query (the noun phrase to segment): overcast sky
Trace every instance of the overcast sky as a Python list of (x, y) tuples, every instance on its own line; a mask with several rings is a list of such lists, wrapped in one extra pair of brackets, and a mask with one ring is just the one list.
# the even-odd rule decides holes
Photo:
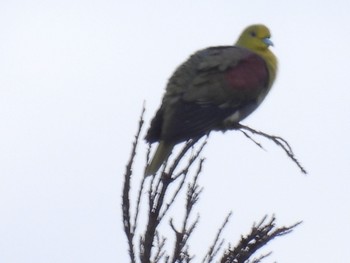
[[(125, 236), (122, 229), (120, 202), (123, 175), (143, 102), (146, 101), (146, 126), (158, 107), (167, 81), (177, 66), (196, 50), (210, 46), (233, 44), (245, 26), (255, 23), (265, 23), (271, 30), (275, 53), (280, 61), (277, 80), (270, 94), (258, 110), (245, 120), (245, 124), (268, 133), (282, 136), (291, 144), (298, 158), (310, 173), (305, 177), (278, 147), (268, 141), (259, 139), (267, 151), (260, 149), (238, 132), (217, 133), (212, 135), (202, 155), (207, 158), (200, 183), (205, 189), (195, 212), (201, 214), (200, 224), (193, 237), (193, 249), (199, 256), (210, 245), (216, 230), (230, 210), (234, 213), (225, 233), (227, 240), (233, 242), (249, 230), (252, 223), (267, 214), (275, 214), (279, 225), (289, 225), (301, 220), (305, 221), (293, 233), (275, 240), (263, 252), (274, 251), (266, 262), (345, 262), (350, 256), (348, 241), (350, 234), (350, 145), (348, 137), (350, 133), (350, 93), (349, 89), (350, 1), (166, 1), (138, 1), (76, 0), (38, 1), (2, 0), (0, 4), (0, 220), (0, 263), (92, 262), (128, 262)], [(141, 143), (134, 176), (139, 176), (143, 167), (145, 145)]]

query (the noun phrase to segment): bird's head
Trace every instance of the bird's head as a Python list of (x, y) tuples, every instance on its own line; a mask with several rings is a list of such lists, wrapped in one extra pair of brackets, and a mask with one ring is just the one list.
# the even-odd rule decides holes
[(265, 25), (259, 24), (255, 24), (257, 25), (252, 25), (248, 27), (243, 31), (238, 40), (236, 44), (236, 46), (238, 46), (246, 48), (255, 51), (262, 51), (267, 50), (269, 46), (273, 46), (273, 44), (270, 38), (271, 35), (269, 30)]

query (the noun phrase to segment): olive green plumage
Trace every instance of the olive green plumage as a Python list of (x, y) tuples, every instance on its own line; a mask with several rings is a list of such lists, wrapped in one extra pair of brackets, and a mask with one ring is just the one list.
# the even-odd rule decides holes
[(168, 158), (176, 144), (194, 138), (199, 138), (214, 130), (223, 130), (226, 123), (237, 123), (246, 117), (258, 107), (269, 91), (276, 77), (277, 65), (277, 59), (269, 49), (271, 42), (269, 29), (263, 25), (252, 25), (245, 29), (234, 46), (223, 46), (207, 48), (194, 53), (186, 62), (179, 66), (168, 82), (161, 106), (152, 122), (145, 139), (150, 143), (159, 142), (158, 147), (146, 170), (146, 176), (156, 173), (164, 161)]

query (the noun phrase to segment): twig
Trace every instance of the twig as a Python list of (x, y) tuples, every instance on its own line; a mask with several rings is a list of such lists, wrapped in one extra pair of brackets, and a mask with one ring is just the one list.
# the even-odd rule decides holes
[(233, 129), (239, 129), (244, 135), (250, 139), (261, 148), (262, 148), (261, 144), (252, 139), (248, 134), (243, 131), (246, 130), (252, 133), (252, 134), (256, 134), (264, 137), (273, 141), (276, 145), (280, 146), (291, 160), (298, 166), (302, 173), (307, 174), (307, 172), (305, 169), (297, 159), (294, 154), (292, 149), (288, 142), (286, 140), (279, 136), (270, 135), (261, 131), (259, 131), (244, 125), (237, 123), (239, 124), (235, 124), (230, 128)]
[(142, 245), (143, 249), (141, 253), (141, 259), (142, 263), (150, 263), (151, 250), (152, 250), (154, 238), (157, 227), (160, 222), (159, 216), (161, 207), (162, 207), (167, 189), (172, 180), (166, 176), (162, 176), (161, 178), (162, 182), (160, 186), (159, 194), (156, 195), (158, 199), (154, 200), (153, 199), (154, 206), (150, 208), (148, 215), (148, 222), (144, 236)]
[(140, 211), (141, 197), (143, 192), (144, 186), (145, 181), (146, 177), (143, 177), (141, 182), (140, 185), (137, 199), (135, 211), (134, 223), (132, 228), (132, 232), (134, 233), (136, 232), (138, 217)]
[(264, 150), (266, 149), (262, 146), (262, 144), (258, 142), (254, 139), (246, 132), (244, 130), (240, 130), (246, 137), (252, 141), (260, 148)]
[(240, 241), (238, 245), (233, 249), (228, 249), (224, 254), (220, 262), (223, 263), (244, 263), (259, 249), (275, 238), (279, 236), (285, 235), (293, 231), (295, 227), (302, 223), (300, 222), (288, 227), (282, 227), (276, 228), (274, 215), (269, 222), (265, 223), (267, 216), (266, 216), (256, 225), (254, 224), (251, 231), (248, 235), (244, 237), (242, 236)]
[[(190, 158), (186, 167), (176, 175), (174, 176), (174, 180), (175, 179), (183, 174), (187, 174), (190, 168), (193, 163), (198, 157), (203, 150), (207, 143), (207, 137), (200, 146), (196, 153)], [(173, 167), (169, 170), (174, 171), (176, 167), (177, 166), (171, 166)], [(186, 146), (185, 145), (184, 151), (186, 148), (186, 152), (188, 150)]]
[(185, 249), (187, 242), (197, 225), (199, 221), (199, 214), (195, 220), (189, 227), (188, 225), (190, 216), (193, 208), (199, 198), (200, 193), (202, 192), (202, 188), (199, 188), (198, 182), (198, 178), (203, 166), (204, 159), (201, 159), (199, 163), (198, 169), (194, 177), (192, 183), (188, 184), (186, 203), (186, 210), (182, 225), (181, 231), (177, 231), (173, 223), (173, 219), (170, 220), (170, 225), (175, 233), (176, 238), (175, 243), (174, 250), (171, 262), (175, 263), (185, 261), (186, 258), (190, 258), (188, 251)]
[[(172, 175), (174, 172), (179, 163), (182, 159), (189, 149), (193, 147), (199, 139), (199, 138), (195, 139), (192, 139), (188, 141), (187, 141), (185, 145), (181, 151), (178, 155), (173, 162), (174, 163), (170, 166), (169, 173), (170, 174)], [(194, 162), (189, 162), (188, 166), (189, 166)]]
[(129, 252), (130, 259), (132, 263), (135, 263), (135, 254), (133, 245), (133, 241), (135, 226), (132, 226), (131, 222), (130, 209), (130, 200), (129, 196), (130, 188), (130, 182), (132, 174), (132, 166), (134, 159), (136, 155), (136, 149), (141, 131), (144, 121), (143, 117), (145, 111), (145, 107), (143, 107), (139, 122), (137, 133), (134, 140), (131, 155), (128, 163), (126, 167), (126, 173), (125, 171), (123, 190), (122, 203), (123, 223), (124, 227), (124, 231), (128, 240)]
[[(206, 144), (205, 140), (200, 147), (194, 155), (195, 156), (192, 156), (188, 162), (187, 166), (178, 174), (174, 176), (172, 176), (172, 180), (174, 181), (178, 179), (182, 174), (184, 176), (183, 177), (178, 186), (178, 187), (170, 201), (166, 206), (161, 216), (161, 218), (165, 216), (166, 213), (170, 207), (174, 202), (178, 194), (182, 188), (187, 176), (187, 174), (190, 168), (194, 162), (199, 156), (203, 149)], [(197, 180), (198, 176), (201, 171), (203, 162), (204, 162), (204, 159), (201, 159), (200, 161), (199, 168), (199, 172), (198, 170), (195, 177), (196, 179), (194, 180)], [(170, 169), (169, 174), (173, 175), (172, 174), (176, 168), (176, 167), (175, 163), (179, 163), (175, 161), (171, 168)], [(183, 155), (184, 150), (186, 151), (190, 148), (185, 147), (183, 151), (178, 155)]]
[(160, 260), (165, 254), (164, 248), (166, 240), (167, 239), (163, 237), (161, 238), (160, 239), (159, 234), (157, 231), (156, 233), (156, 245), (155, 247), (157, 248), (156, 253), (154, 257), (153, 262), (158, 263), (156, 262), (160, 262)]
[(205, 262), (209, 263), (213, 261), (214, 258), (218, 252), (221, 248), (223, 244), (223, 240), (219, 242), (220, 237), (230, 218), (232, 214), (232, 212), (230, 212), (225, 219), (224, 222), (218, 231), (213, 243), (211, 247), (209, 248), (208, 252), (202, 261), (203, 263)]
[(160, 216), (160, 220), (165, 216), (171, 206), (175, 201), (180, 191), (183, 187), (184, 183), (186, 179), (186, 175), (184, 175), (177, 187), (177, 188), (174, 193), (172, 197), (170, 198), (170, 202), (166, 204), (163, 211)]
[[(190, 140), (179, 154), (175, 159), (170, 168), (168, 173), (165, 173), (166, 165), (163, 166), (163, 171), (158, 175), (153, 176), (150, 184), (148, 196), (149, 196), (149, 203), (148, 222), (145, 233), (142, 240), (143, 244), (142, 245), (143, 249), (141, 251), (141, 261), (144, 263), (149, 263), (155, 232), (159, 224), (166, 214), (178, 195), (184, 184), (188, 170), (192, 166), (193, 162), (197, 159), (205, 144), (204, 142), (194, 156), (191, 157), (186, 168), (182, 173), (183, 177), (179, 183), (173, 195), (170, 199), (169, 203), (164, 205), (169, 185), (175, 182), (178, 178), (178, 176), (173, 176), (173, 173), (180, 161), (184, 156), (187, 151), (195, 144), (197, 140)], [(202, 166), (202, 160), (200, 166)]]

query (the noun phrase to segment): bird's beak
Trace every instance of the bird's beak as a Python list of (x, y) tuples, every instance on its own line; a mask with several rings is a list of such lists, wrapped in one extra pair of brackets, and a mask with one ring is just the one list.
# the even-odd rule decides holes
[(263, 41), (267, 46), (274, 46), (273, 42), (269, 39), (271, 38), (264, 38)]

